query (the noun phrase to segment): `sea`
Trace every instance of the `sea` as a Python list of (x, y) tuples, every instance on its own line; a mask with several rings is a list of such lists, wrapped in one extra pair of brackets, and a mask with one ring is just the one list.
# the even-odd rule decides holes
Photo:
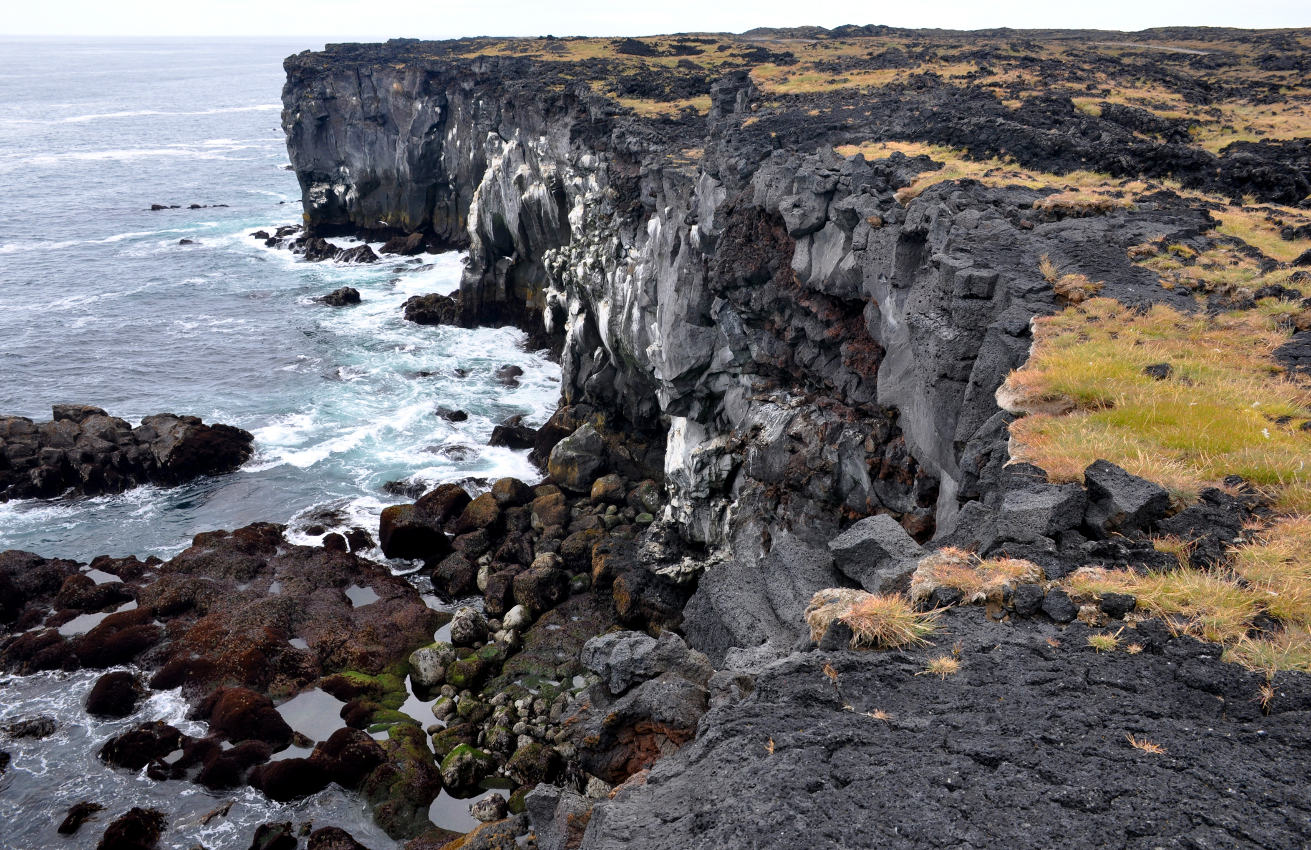
[[(404, 322), (400, 305), (411, 295), (456, 290), (464, 261), (458, 253), (385, 258), (377, 264), (309, 263), (250, 234), (301, 221), (300, 193), (280, 127), (282, 58), (322, 42), (257, 40), (70, 40), (0, 39), (0, 413), (48, 420), (52, 403), (90, 403), (130, 422), (163, 411), (244, 427), (255, 435), (255, 456), (238, 471), (173, 488), (141, 487), (114, 496), (0, 502), (0, 547), (86, 561), (99, 554), (168, 557), (186, 547), (195, 533), (263, 521), (285, 523), (294, 542), (316, 543), (323, 531), (360, 526), (375, 532), (381, 508), (404, 500), (395, 483), (428, 487), (455, 480), (475, 490), (504, 475), (538, 479), (524, 452), (486, 446), (493, 426), (514, 415), (535, 426), (548, 418), (559, 397), (560, 369), (514, 328), (461, 329)], [(85, 717), (79, 702), (95, 678), (89, 674), (0, 677), (0, 722), (39, 714), (56, 716), (60, 729), (46, 741), (0, 741), (15, 759), (0, 780), (0, 848), (94, 847), (112, 810), (68, 840), (52, 830), (70, 804), (86, 799), (162, 808), (171, 818), (162, 847), (246, 848), (256, 824), (274, 819), (343, 825), (374, 850), (399, 846), (373, 827), (358, 800), (335, 789), (290, 807), (269, 803), (253, 791), (227, 796), (110, 770), (95, 760), (94, 749), (119, 727), (159, 717), (187, 725), (180, 696), (156, 693), (137, 717), (105, 723)], [(346, 284), (360, 290), (362, 304), (334, 309), (314, 299)], [(507, 364), (524, 369), (516, 385), (506, 386), (493, 374)], [(202, 822), (203, 815), (231, 800), (229, 814)], [(442, 410), (465, 410), (466, 421), (448, 422)]]

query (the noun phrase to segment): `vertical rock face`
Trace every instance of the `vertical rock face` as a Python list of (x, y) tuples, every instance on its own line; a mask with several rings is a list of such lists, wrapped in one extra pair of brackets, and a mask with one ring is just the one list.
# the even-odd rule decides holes
[(1203, 221), (1170, 198), (1097, 217), (1039, 220), (1031, 212), (1044, 190), (943, 182), (904, 204), (894, 194), (932, 164), (927, 158), (845, 159), (826, 146), (807, 152), (749, 130), (747, 118), (759, 96), (745, 72), (731, 72), (712, 87), (710, 114), (657, 121), (639, 118), (543, 63), (504, 57), (458, 58), (396, 41), (385, 45), (344, 45), (288, 58), (283, 120), (311, 231), (421, 231), (470, 253), (458, 304), (465, 321), (512, 322), (551, 334), (562, 345), (563, 403), (595, 405), (624, 426), (666, 435), (665, 471), (673, 515), (693, 542), (761, 547), (780, 529), (816, 542), (833, 536), (844, 519), (889, 512), (919, 541), (950, 528), (961, 504), (983, 497), (1004, 458), (1007, 420), (993, 399), (1004, 376), (1027, 357), (1030, 318), (1056, 308), (1055, 296), (1037, 269), (1045, 253), (1077, 264), (1123, 301), (1168, 299), (1150, 274), (1129, 264), (1124, 249), (1145, 239), (1194, 233)]

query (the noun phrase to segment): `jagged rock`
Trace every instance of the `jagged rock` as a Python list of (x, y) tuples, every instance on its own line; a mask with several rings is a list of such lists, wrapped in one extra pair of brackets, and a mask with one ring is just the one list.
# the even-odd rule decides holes
[(1065, 591), (1058, 589), (1052, 589), (1047, 591), (1042, 600), (1041, 610), (1058, 623), (1070, 623), (1078, 616), (1078, 608)]
[(477, 573), (477, 566), (462, 555), (455, 553), (446, 557), (433, 569), (432, 580), (434, 588), (439, 592), (452, 599), (470, 595), (477, 591), (476, 581)]
[(376, 262), (379, 258), (369, 245), (365, 244), (361, 244), (353, 248), (341, 250), (335, 258), (339, 262), (347, 263), (364, 264)]
[(611, 694), (618, 696), (636, 683), (650, 679), (663, 673), (674, 673), (705, 688), (714, 671), (706, 657), (699, 652), (689, 649), (681, 637), (671, 632), (663, 632), (658, 640), (642, 633), (625, 631), (611, 633), (591, 639), (584, 645), (580, 660), (585, 667), (601, 676)]
[(3, 727), (3, 733), (8, 737), (14, 739), (45, 739), (54, 733), (59, 725), (53, 716), (41, 715), (10, 722)]
[(469, 494), (457, 484), (443, 484), (419, 498), (415, 503), (416, 511), (429, 518), (437, 527), (443, 527), (452, 519), (458, 516), (471, 501)]
[(531, 611), (540, 613), (553, 607), (568, 596), (569, 588), (569, 577), (565, 572), (550, 566), (534, 566), (514, 576), (512, 585), (515, 603)]
[(1168, 518), (1157, 522), (1158, 533), (1192, 542), (1188, 557), (1194, 565), (1205, 568), (1224, 563), (1228, 557), (1230, 547), (1241, 540), (1242, 529), (1250, 515), (1250, 510), (1236, 498), (1216, 488), (1205, 488), (1199, 494), (1199, 502)]
[(1061, 485), (1035, 485), (1010, 491), (1005, 494), (996, 518), (996, 532), (1001, 539), (1017, 541), (1031, 541), (1043, 536), (1051, 537), (1062, 531), (1077, 527), (1082, 521), (1086, 502), (1084, 490), (1076, 484)]
[(55, 405), (51, 422), (37, 424), (26, 418), (0, 416), (0, 501), (16, 498), (49, 498), (70, 490), (88, 495), (118, 492), (146, 482), (170, 486), (204, 475), (218, 474), (236, 469), (252, 455), (253, 436), (244, 430), (221, 424), (207, 425), (195, 417), (162, 414), (146, 417), (135, 430), (125, 421), (106, 415), (102, 409), (82, 405)]
[(1097, 460), (1084, 471), (1088, 500), (1084, 525), (1102, 534), (1145, 530), (1164, 516), (1170, 506), (1169, 493), (1163, 488), (1104, 460)]
[(923, 555), (923, 550), (891, 516), (876, 515), (859, 520), (828, 544), (838, 570), (869, 592), (880, 593), (885, 585), (913, 567), (915, 561)]
[(597, 474), (604, 467), (604, 444), (598, 432), (589, 424), (585, 424), (568, 437), (561, 440), (551, 451), (548, 463), (548, 471), (552, 480), (560, 486), (573, 492), (588, 493)]

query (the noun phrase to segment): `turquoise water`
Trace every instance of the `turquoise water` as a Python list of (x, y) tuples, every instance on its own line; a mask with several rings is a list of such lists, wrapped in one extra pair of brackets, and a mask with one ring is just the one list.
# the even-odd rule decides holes
[[(418, 326), (402, 321), (400, 305), (408, 295), (455, 290), (462, 265), (457, 254), (392, 259), (370, 266), (306, 263), (248, 237), (252, 231), (300, 221), (299, 192), (280, 129), (281, 58), (314, 42), (0, 41), (0, 412), (46, 420), (53, 402), (91, 403), (130, 421), (164, 410), (242, 426), (256, 435), (257, 454), (240, 472), (172, 489), (141, 488), (113, 497), (0, 504), (0, 548), (28, 549), (49, 556), (170, 555), (200, 531), (266, 520), (302, 526), (333, 510), (332, 522), (375, 529), (380, 507), (402, 499), (381, 490), (389, 480), (439, 482), (536, 475), (523, 454), (484, 446), (494, 424), (513, 414), (542, 423), (558, 399), (559, 368), (523, 347), (523, 334), (510, 328), (469, 330)], [(363, 304), (334, 310), (311, 300), (345, 284), (360, 289)], [(501, 386), (491, 373), (505, 363), (525, 369), (519, 388)], [(466, 410), (470, 419), (452, 424), (434, 413), (439, 405)], [(151, 212), (151, 203), (185, 207)], [(191, 203), (226, 207), (186, 209)]]

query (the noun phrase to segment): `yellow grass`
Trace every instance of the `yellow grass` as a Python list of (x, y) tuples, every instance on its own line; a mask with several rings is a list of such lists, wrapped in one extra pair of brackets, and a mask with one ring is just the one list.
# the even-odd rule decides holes
[(944, 680), (949, 676), (959, 672), (961, 666), (958, 658), (943, 655), (935, 657), (929, 660), (921, 674), (926, 675), (935, 675)]
[[(1140, 315), (1109, 299), (1098, 298), (1035, 322), (1033, 350), (1028, 365), (1009, 376), (999, 396), (1015, 412), (1035, 411), (1011, 425), (1013, 459), (1038, 463), (1057, 480), (1075, 481), (1091, 461), (1104, 458), (1160, 483), (1186, 498), (1234, 473), (1258, 485), (1277, 489), (1311, 483), (1311, 470), (1305, 463), (1311, 449), (1311, 434), (1298, 426), (1311, 418), (1311, 387), (1286, 378), (1270, 354), (1290, 336), (1274, 314), (1257, 310), (1216, 315), (1183, 314), (1161, 304)], [(1142, 373), (1145, 366), (1164, 362), (1173, 366), (1172, 378), (1159, 382)]]
[(911, 580), (910, 594), (912, 602), (919, 604), (926, 602), (936, 588), (946, 587), (958, 590), (963, 594), (965, 604), (979, 603), (992, 599), (999, 600), (1006, 589), (1013, 589), (1017, 584), (1041, 581), (1043, 577), (1042, 569), (1028, 560), (1005, 558), (980, 559), (974, 555), (952, 547), (944, 547), (922, 558), (917, 565)]
[(871, 594), (864, 591), (839, 588), (818, 591), (804, 613), (812, 641), (819, 642), (833, 621), (841, 621), (852, 629), (851, 648), (895, 648), (919, 645), (927, 642), (927, 636), (935, 631), (935, 616), (931, 613), (916, 612), (903, 597)]

